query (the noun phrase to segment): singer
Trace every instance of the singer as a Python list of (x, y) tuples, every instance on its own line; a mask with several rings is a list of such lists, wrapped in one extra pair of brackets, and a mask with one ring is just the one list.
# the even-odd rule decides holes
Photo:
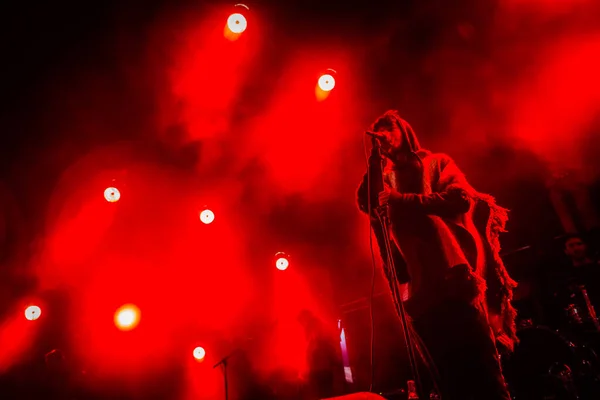
[[(497, 205), (492, 196), (475, 191), (452, 159), (444, 154), (435, 154), (422, 148), (411, 126), (394, 111), (388, 111), (377, 119), (368, 133), (373, 139), (374, 148), (368, 170), (357, 192), (359, 209), (367, 214), (371, 211), (372, 228), (379, 246), (385, 273), (397, 307), (402, 303), (409, 317), (409, 328), (421, 358), (433, 373), (444, 400), (511, 400), (501, 370), (496, 342), (509, 352), (517, 340), (514, 321), (516, 313), (510, 302), (516, 282), (510, 278), (499, 256), (499, 235), (504, 229), (507, 218), (507, 210)], [(389, 236), (384, 233), (376, 209), (389, 221)], [(391, 263), (387, 258), (385, 237), (389, 238)], [(379, 177), (373, 173), (380, 166)], [(377, 156), (379, 150), (385, 166)]]

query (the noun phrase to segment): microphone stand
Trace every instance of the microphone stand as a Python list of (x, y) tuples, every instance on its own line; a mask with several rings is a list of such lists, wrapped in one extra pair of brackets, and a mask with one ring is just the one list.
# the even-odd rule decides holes
[(225, 400), (228, 400), (228, 388), (227, 369), (227, 365), (228, 359), (235, 353), (235, 349), (233, 352), (224, 357), (218, 362), (213, 366), (213, 369), (218, 367), (220, 365), (224, 366), (223, 367), (224, 385), (224, 390)]
[[(373, 212), (377, 216), (382, 229), (388, 268), (389, 268), (395, 281), (390, 285), (394, 288), (392, 294), (396, 303), (397, 312), (400, 318), (413, 380), (408, 380), (408, 393), (409, 399), (418, 399), (418, 392), (423, 394), (416, 361), (414, 346), (411, 338), (409, 324), (401, 296), (398, 290), (398, 281), (395, 268), (389, 234), (389, 205), (379, 206), (379, 200), (378, 195), (384, 188), (384, 179), (383, 175), (384, 159), (381, 153), (381, 147), (379, 142), (374, 136), (372, 141), (373, 145), (369, 159), (368, 166), (368, 179), (369, 213)], [(373, 207), (374, 203), (378, 206)], [(373, 220), (371, 224), (373, 227)]]

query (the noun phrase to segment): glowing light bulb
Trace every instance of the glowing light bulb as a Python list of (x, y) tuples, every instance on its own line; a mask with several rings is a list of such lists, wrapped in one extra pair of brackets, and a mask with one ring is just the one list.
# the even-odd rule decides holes
[(196, 347), (193, 351), (193, 355), (196, 360), (199, 361), (199, 362), (204, 360), (206, 353), (205, 349), (201, 347)]
[(140, 311), (138, 307), (132, 304), (128, 304), (119, 308), (115, 313), (114, 321), (116, 326), (122, 331), (126, 331), (134, 329), (139, 323), (140, 317)]
[(118, 189), (114, 187), (109, 187), (105, 189), (104, 193), (104, 197), (107, 201), (112, 203), (115, 202), (119, 201), (121, 195)]
[(215, 218), (215, 217), (214, 213), (210, 210), (208, 209), (204, 209), (200, 214), (200, 220), (205, 224), (209, 224), (213, 222)]
[(247, 26), (247, 20), (242, 14), (238, 13), (234, 13), (229, 16), (227, 22), (227, 26), (232, 33), (236, 34), (240, 34), (246, 30)]
[(320, 89), (327, 92), (332, 90), (335, 86), (335, 79), (332, 75), (328, 74), (325, 74), (320, 77), (318, 81), (318, 85)]
[(276, 262), (276, 268), (282, 271), (286, 270), (289, 266), (289, 261), (285, 258), (279, 258)]
[(36, 306), (33, 305), (26, 308), (25, 313), (25, 315), (26, 319), (31, 321), (36, 320), (41, 316), (41, 311), (40, 307)]
[(275, 254), (275, 265), (277, 269), (283, 271), (285, 270), (290, 266), (289, 257), (286, 253), (283, 252), (279, 252)]

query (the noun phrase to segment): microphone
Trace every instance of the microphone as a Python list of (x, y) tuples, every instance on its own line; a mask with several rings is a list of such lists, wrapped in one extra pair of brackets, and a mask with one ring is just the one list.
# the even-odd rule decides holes
[(377, 132), (366, 131), (365, 134), (366, 134), (376, 139), (386, 139), (385, 135), (382, 134)]

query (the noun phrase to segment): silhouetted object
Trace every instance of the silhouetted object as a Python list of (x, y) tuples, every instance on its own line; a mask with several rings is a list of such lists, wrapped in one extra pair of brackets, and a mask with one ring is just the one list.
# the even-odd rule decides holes
[(566, 254), (567, 260), (566, 264), (548, 265), (544, 276), (547, 312), (549, 323), (554, 327), (559, 329), (594, 330), (598, 331), (599, 326), (596, 314), (600, 303), (600, 264), (590, 253), (586, 243), (581, 235), (571, 234), (566, 237), (562, 251)]
[(62, 350), (58, 349), (54, 349), (47, 353), (46, 352), (44, 359), (47, 372), (46, 375), (47, 394), (48, 398), (67, 398), (72, 394), (71, 381), (71, 372), (68, 367), (67, 360)]
[(511, 393), (516, 397), (530, 400), (555, 399), (598, 399), (598, 359), (593, 350), (586, 346), (577, 343), (549, 328), (541, 326), (530, 326), (521, 328), (518, 333), (520, 341), (516, 348), (514, 353), (503, 357), (502, 362), (506, 378), (511, 388)]
[(49, 352), (45, 355), (45, 364), (49, 371), (56, 373), (62, 373), (66, 371), (66, 362), (65, 357), (62, 351), (58, 349), (54, 349)]
[[(394, 301), (397, 314), (402, 328), (404, 343), (406, 347), (408, 362), (410, 369), (410, 381), (417, 386), (417, 390), (421, 390), (421, 381), (419, 376), (416, 355), (416, 348), (411, 337), (408, 319), (404, 306), (404, 302), (401, 297), (399, 284), (409, 282), (408, 272), (406, 261), (397, 242), (393, 242), (390, 233), (390, 211), (389, 204), (380, 204), (379, 196), (385, 189), (385, 182), (384, 169), (388, 164), (382, 151), (382, 144), (386, 137), (376, 130), (375, 132), (366, 131), (368, 135), (373, 137), (373, 144), (368, 162), (368, 169), (363, 184), (366, 188), (368, 201), (366, 205), (366, 212), (371, 218), (371, 228), (375, 234), (380, 248), (380, 253), (386, 267), (386, 273)], [(375, 378), (371, 375), (371, 390)], [(371, 365), (371, 373), (374, 374), (373, 365)]]
[(345, 396), (322, 399), (323, 400), (385, 400), (385, 398), (373, 393), (363, 392), (359, 393), (351, 394)]
[(247, 353), (244, 349), (240, 348), (234, 350), (213, 366), (213, 368), (222, 367), (225, 399), (246, 400), (262, 399), (267, 400), (273, 399), (273, 396), (266, 384), (257, 374)]
[[(390, 235), (396, 248), (393, 267), (384, 257), (384, 269), (397, 309), (403, 303), (412, 319), (414, 329), (411, 333), (422, 350), (422, 357), (432, 372), (440, 386), (442, 397), (447, 400), (471, 398), (510, 400), (500, 369), (494, 339), (510, 351), (517, 339), (515, 322), (516, 310), (511, 306), (512, 289), (517, 285), (509, 276), (499, 255), (500, 248), (499, 235), (503, 231), (508, 218), (506, 209), (499, 207), (491, 196), (476, 191), (450, 157), (443, 154), (434, 154), (421, 147), (411, 126), (394, 111), (388, 111), (374, 123), (372, 130), (386, 136), (381, 142), (382, 153), (389, 159), (384, 171), (385, 190), (378, 195), (379, 205), (388, 204), (391, 224)], [(359, 209), (368, 214), (371, 195), (366, 173), (357, 193)], [(386, 244), (374, 228), (380, 249)]]
[(335, 395), (336, 389), (341, 387), (344, 378), (343, 371), (343, 364), (337, 338), (332, 334), (333, 332), (326, 329), (322, 321), (316, 317), (313, 313), (308, 310), (302, 310), (298, 316), (298, 320), (304, 329), (307, 342), (307, 365), (308, 369), (305, 399), (318, 399), (324, 397), (329, 397)]
[(227, 369), (229, 359), (239, 350), (234, 350), (234, 351), (230, 353), (217, 362), (212, 368), (216, 368), (220, 366), (222, 367), (223, 376), (224, 390), (224, 399), (227, 400), (229, 399), (229, 392), (228, 371), (228, 367)]

